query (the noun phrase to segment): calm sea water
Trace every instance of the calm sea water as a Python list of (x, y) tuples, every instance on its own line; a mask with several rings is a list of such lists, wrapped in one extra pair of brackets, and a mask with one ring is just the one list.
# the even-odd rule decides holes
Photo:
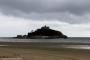
[(90, 38), (89, 37), (85, 38), (87, 37), (83, 37), (79, 38), (81, 37), (77, 38), (73, 37), (74, 38), (62, 39), (19, 39), (7, 38), (0, 38), (0, 42), (51, 42), (55, 43), (53, 42), (57, 43), (61, 42), (59, 43), (66, 42), (74, 43), (72, 42), (77, 43), (90, 43)]
[[(80, 49), (90, 49), (90, 37), (77, 37), (79, 38), (74, 37), (73, 38), (63, 39), (20, 39), (6, 38), (0, 38), (0, 42), (41, 42), (50, 43), (48, 42), (53, 43), (86, 43), (84, 44), (80, 45), (82, 44), (78, 45), (77, 44), (75, 45), (61, 45), (66, 48)], [(58, 47), (58, 49), (60, 45), (50, 45), (50, 47)], [(7, 45), (0, 45), (1, 46), (9, 46)]]

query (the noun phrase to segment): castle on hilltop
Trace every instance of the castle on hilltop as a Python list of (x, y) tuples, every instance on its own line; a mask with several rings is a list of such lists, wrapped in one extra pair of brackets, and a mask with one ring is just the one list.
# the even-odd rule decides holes
[(21, 36), (23, 35), (17, 35), (17, 38), (24, 38), (37, 39), (48, 39), (61, 38), (67, 38), (67, 36), (62, 33), (62, 32), (51, 29), (47, 26), (46, 25), (42, 27), (41, 28), (34, 31), (35, 32), (30, 32), (26, 35)]

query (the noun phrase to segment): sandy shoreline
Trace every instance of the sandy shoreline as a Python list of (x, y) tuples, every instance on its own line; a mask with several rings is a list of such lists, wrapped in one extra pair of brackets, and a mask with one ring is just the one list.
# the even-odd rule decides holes
[(0, 42), (0, 46), (3, 47), (9, 46), (13, 47), (17, 46), (15, 47), (23, 47), (21, 46), (28, 47), (44, 47), (47, 48), (45, 47), (50, 48), (67, 48), (80, 49), (90, 49), (90, 45), (89, 44), (81, 43), (46, 43), (32, 42)]
[(80, 44), (82, 45), (78, 44), (79, 45), (75, 44), (71, 45), (72, 44), (65, 44), (61, 43), (63, 44), (57, 43), (22, 43), (18, 42), (20, 43), (14, 42), (15, 43), (7, 42), (0, 42), (0, 46), (1, 44), (0, 49), (0, 58), (22, 58), (22, 60), (90, 60), (90, 56), (89, 58), (90, 54), (90, 50), (86, 49), (77, 49), (67, 48), (70, 47), (74, 47), (78, 46), (83, 47), (81, 46), (87, 47), (90, 45), (84, 45)]
[(35, 48), (37, 47), (23, 47), (25, 46), (21, 47), (17, 47), (13, 46), (14, 47), (9, 46), (7, 47), (0, 47), (0, 58), (21, 58), (23, 60), (90, 60), (90, 50), (84, 50), (78, 49), (74, 49), (60, 48), (48, 48), (42, 47), (44, 48), (40, 47)]

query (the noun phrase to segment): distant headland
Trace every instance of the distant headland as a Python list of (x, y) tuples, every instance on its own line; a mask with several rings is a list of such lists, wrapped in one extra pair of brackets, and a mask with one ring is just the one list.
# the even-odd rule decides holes
[(25, 39), (23, 38), (30, 39), (50, 39), (63, 38), (67, 38), (67, 36), (62, 33), (62, 32), (51, 29), (47, 26), (45, 26), (41, 27), (41, 28), (34, 31), (30, 32), (26, 35), (16, 35), (18, 36), (14, 38), (22, 38)]

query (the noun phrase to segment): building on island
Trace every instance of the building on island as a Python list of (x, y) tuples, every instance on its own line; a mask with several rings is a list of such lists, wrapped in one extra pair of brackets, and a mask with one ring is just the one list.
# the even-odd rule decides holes
[[(40, 29), (38, 29), (32, 32), (29, 32), (27, 35), (25, 35), (22, 38), (30, 38), (30, 39), (54, 39), (54, 38), (67, 38), (68, 37), (61, 32), (60, 31), (57, 31), (49, 28), (48, 26), (43, 26), (43, 27), (41, 27)], [(17, 38), (18, 38), (18, 35)], [(20, 36), (20, 35), (19, 36)], [(21, 35), (22, 36), (22, 35)], [(20, 38), (21, 38), (21, 37)]]

